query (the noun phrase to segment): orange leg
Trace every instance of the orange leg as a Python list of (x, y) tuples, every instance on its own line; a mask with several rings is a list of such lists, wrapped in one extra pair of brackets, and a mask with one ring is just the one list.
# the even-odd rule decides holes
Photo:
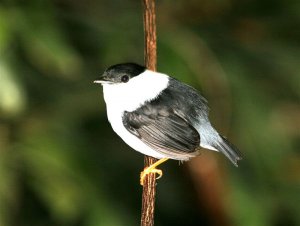
[(152, 173), (157, 173), (158, 175), (157, 179), (161, 178), (163, 174), (162, 170), (158, 169), (156, 169), (157, 166), (163, 163), (168, 160), (168, 158), (164, 158), (159, 160), (158, 161), (151, 165), (147, 167), (141, 172), (140, 177), (140, 183), (143, 187), (144, 181), (144, 179), (147, 174)]

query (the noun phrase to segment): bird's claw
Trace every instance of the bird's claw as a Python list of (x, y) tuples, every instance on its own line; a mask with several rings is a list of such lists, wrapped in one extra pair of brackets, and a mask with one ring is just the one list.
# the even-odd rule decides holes
[(162, 177), (163, 175), (163, 174), (162, 170), (154, 168), (150, 166), (150, 167), (145, 168), (141, 173), (140, 176), (140, 183), (143, 187), (144, 183), (144, 180), (146, 176), (147, 175), (151, 173), (158, 174), (158, 177), (155, 179), (158, 179)]

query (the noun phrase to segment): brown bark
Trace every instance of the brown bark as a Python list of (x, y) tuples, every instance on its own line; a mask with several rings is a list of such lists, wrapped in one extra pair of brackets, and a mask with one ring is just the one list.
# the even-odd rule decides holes
[[(145, 43), (144, 52), (144, 58), (146, 67), (151, 70), (156, 71), (156, 45), (157, 47), (156, 40), (156, 24), (155, 20), (156, 16), (155, 11), (155, 0), (142, 0), (143, 4), (144, 29), (144, 45)], [(141, 226), (153, 226), (154, 224), (155, 197), (156, 193), (156, 175), (152, 173), (146, 176), (144, 180), (142, 199), (142, 207), (141, 222)], [(158, 160), (156, 159), (145, 155), (144, 162), (144, 168), (156, 162)]]

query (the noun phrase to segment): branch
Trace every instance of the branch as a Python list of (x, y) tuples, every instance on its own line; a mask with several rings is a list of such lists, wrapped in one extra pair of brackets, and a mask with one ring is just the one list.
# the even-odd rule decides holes
[(156, 71), (156, 66), (157, 58), (156, 51), (157, 47), (156, 40), (156, 24), (155, 19), (156, 21), (155, 6), (155, 0), (143, 0), (144, 12), (143, 17), (144, 15), (144, 42), (145, 46), (144, 51), (144, 58), (146, 67), (151, 70)]
[[(155, 10), (155, 0), (142, 0), (143, 4), (144, 30), (144, 44), (145, 42), (144, 54), (145, 66), (151, 70), (156, 71), (156, 58), (157, 60), (156, 51), (156, 28), (155, 17), (156, 19)], [(142, 200), (141, 226), (153, 226), (154, 224), (155, 195), (156, 193), (156, 175), (151, 173), (146, 176), (144, 180)], [(157, 161), (157, 159), (148, 156), (144, 156), (144, 167), (151, 165)]]

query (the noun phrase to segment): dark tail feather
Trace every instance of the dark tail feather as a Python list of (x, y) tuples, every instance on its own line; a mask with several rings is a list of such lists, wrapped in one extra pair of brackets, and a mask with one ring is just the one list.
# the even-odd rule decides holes
[(237, 167), (238, 167), (238, 161), (242, 159), (242, 157), (240, 151), (224, 137), (220, 135), (220, 136), (222, 140), (214, 145), (215, 148), (222, 153)]

